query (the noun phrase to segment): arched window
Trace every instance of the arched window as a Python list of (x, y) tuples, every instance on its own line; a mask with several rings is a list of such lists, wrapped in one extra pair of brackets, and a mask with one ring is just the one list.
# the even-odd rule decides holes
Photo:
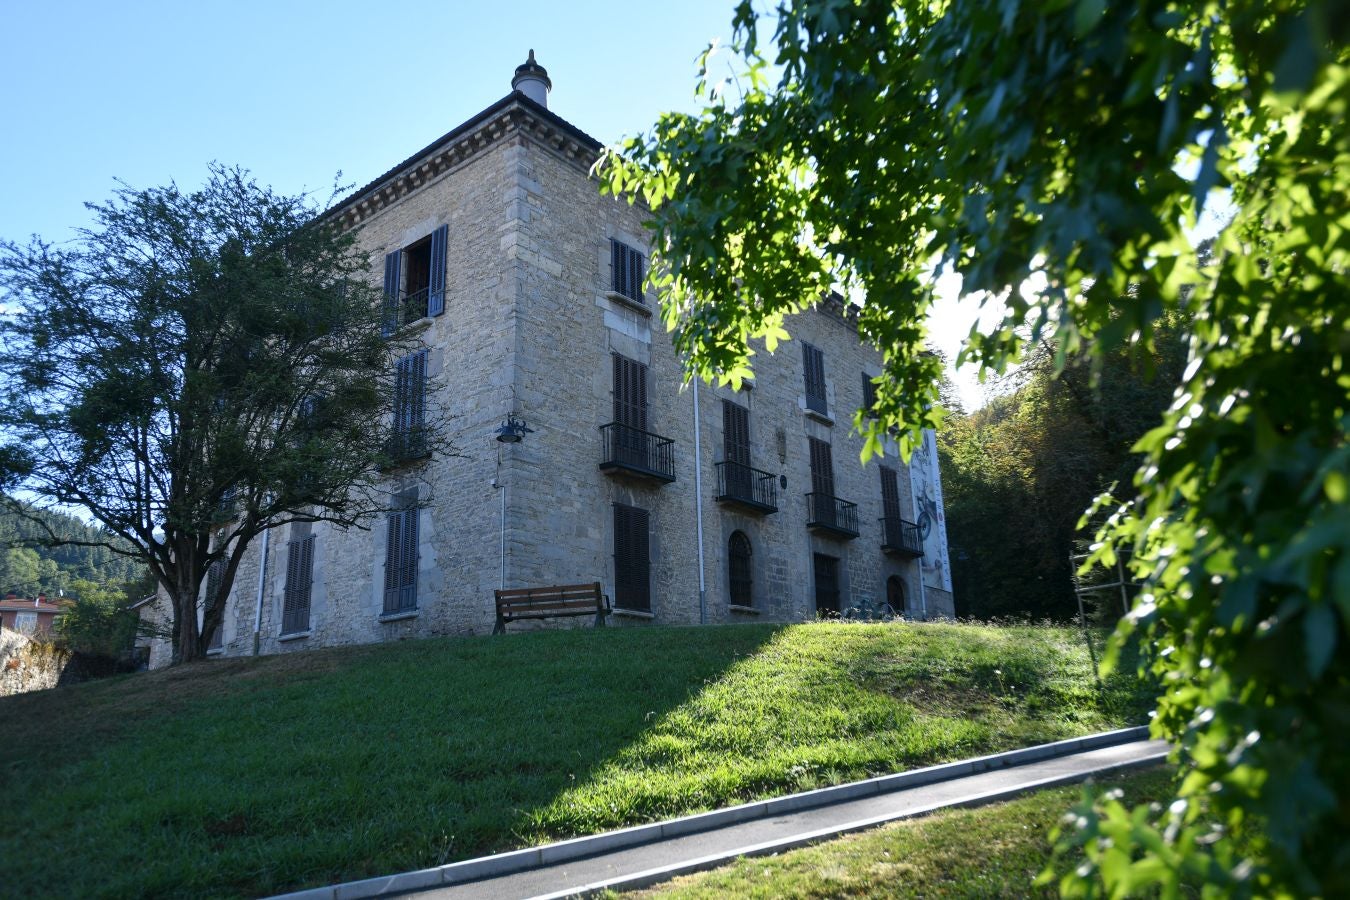
[(888, 578), (886, 583), (887, 593), (887, 602), (897, 615), (902, 615), (906, 612), (903, 581), (897, 576), (893, 575)]
[(730, 536), (728, 548), (729, 583), (730, 605), (748, 607), (753, 606), (752, 577), (752, 567), (751, 560), (752, 550), (750, 541), (742, 531), (736, 531)]

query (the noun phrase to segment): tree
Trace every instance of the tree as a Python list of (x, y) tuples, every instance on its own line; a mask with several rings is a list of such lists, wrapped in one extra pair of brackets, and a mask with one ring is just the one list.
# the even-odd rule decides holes
[[(65, 535), (15, 501), (10, 510), (46, 528), (47, 541), (97, 547), (145, 562), (172, 604), (175, 660), (188, 661), (203, 655), (223, 617), (223, 602), (247, 547), (262, 531), (293, 521), (324, 521), (357, 527), (388, 506), (382, 469), (391, 463), (389, 419), (395, 358), (409, 349), (408, 340), (381, 337), (381, 300), (370, 282), (373, 269), (351, 232), (342, 231), (306, 198), (276, 195), (238, 169), (215, 166), (200, 190), (119, 188), (105, 205), (89, 205), (94, 221), (70, 246), (56, 247), (34, 238), (28, 246), (0, 244), (0, 288), (3, 292), (0, 422), (0, 475), (8, 492), (20, 489), (50, 504), (84, 507), (105, 529), (93, 535)], [(218, 596), (199, 603), (203, 582), (213, 567), (219, 578)], [(437, 447), (430, 425), (426, 446)]]
[(75, 579), (69, 587), (75, 602), (59, 617), (57, 627), (60, 635), (73, 650), (116, 659), (128, 654), (133, 646), (140, 627), (140, 616), (128, 607), (126, 595), (119, 590), (107, 588), (83, 579)]
[[(1045, 340), (1025, 350), (1017, 371), (1002, 379), (1001, 392), (974, 414), (949, 416), (938, 438), (944, 471), (943, 482), (958, 612), (983, 617), (1019, 615), (1065, 619), (1078, 614), (1069, 558), (1085, 536), (1078, 522), (1096, 495), (1129, 481), (1141, 458), (1131, 447), (1161, 421), (1185, 366), (1189, 323), (1174, 317), (1154, 327), (1155, 352), (1146, 356), (1122, 348), (1106, 354), (1094, 372), (1092, 360), (1085, 353), (1069, 357), (1057, 368), (1055, 347)], [(1107, 608), (1113, 623), (1123, 614), (1117, 594)]]
[[(887, 360), (874, 420), (854, 418), (873, 454), (886, 427), (902, 428), (907, 451), (922, 428), (938, 425), (935, 364), (920, 352), (935, 268), (958, 271), (968, 292), (1004, 298), (1008, 314), (999, 328), (971, 335), (963, 357), (999, 372), (1016, 359), (1025, 336), (1053, 343), (1058, 363), (1083, 351), (1096, 367), (1119, 347), (1151, 353), (1160, 316), (1183, 311), (1194, 322), (1186, 369), (1164, 420), (1137, 445), (1143, 457), (1125, 504), (1112, 510), (1097, 555), (1107, 565), (1125, 548), (1145, 589), (1122, 628), (1146, 633), (1163, 689), (1153, 727), (1178, 745), (1184, 769), (1177, 800), (1160, 817), (1102, 808), (1080, 836), (1113, 893), (1168, 889), (1196, 869), (1215, 892), (1350, 894), (1350, 766), (1342, 740), (1350, 725), (1350, 653), (1344, 652), (1350, 609), (1350, 382), (1345, 360), (1350, 340), (1350, 126), (1350, 8), (1344, 0), (1172, 4), (1053, 0), (1037, 4), (901, 0), (786, 0), (762, 21), (748, 1), (736, 6), (736, 49), (746, 62), (732, 92), (711, 81), (706, 54), (699, 90), (709, 104), (695, 115), (669, 114), (601, 162), (605, 188), (645, 201), (653, 211), (655, 284), (678, 347), (697, 373), (735, 381), (747, 373), (749, 339), (783, 340), (782, 318), (838, 285), (864, 301), (859, 326)], [(1218, 236), (1213, 264), (1203, 264), (1186, 233), (1219, 187), (1230, 190), (1237, 216)], [(1239, 847), (1230, 831), (1256, 821)], [(1227, 830), (1195, 837), (1206, 820)], [(1023, 292), (1037, 274), (1046, 287)]]

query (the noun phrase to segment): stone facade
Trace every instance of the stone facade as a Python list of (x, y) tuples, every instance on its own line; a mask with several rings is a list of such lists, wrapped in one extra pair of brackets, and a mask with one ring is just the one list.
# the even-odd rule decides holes
[[(880, 373), (879, 353), (862, 343), (844, 305), (832, 300), (787, 322), (794, 340), (756, 358), (755, 381), (741, 390), (686, 383), (651, 294), (635, 302), (614, 292), (611, 239), (646, 252), (642, 209), (601, 195), (590, 172), (599, 144), (525, 95), (516, 91), (349, 198), (337, 212), (376, 257), (411, 246), (447, 225), (445, 312), (413, 323), (428, 348), (427, 416), (446, 421), (457, 455), (439, 455), (393, 474), (391, 494), (416, 490), (419, 499), (416, 610), (383, 614), (387, 527), (344, 531), (322, 524), (278, 528), (241, 564), (227, 606), (222, 653), (246, 654), (447, 634), (486, 634), (494, 627), (493, 589), (599, 581), (616, 598), (615, 503), (648, 511), (650, 610), (615, 614), (614, 625), (692, 624), (700, 622), (700, 524), (704, 615), (709, 623), (752, 620), (797, 621), (815, 617), (815, 555), (837, 559), (840, 607), (887, 598), (887, 578), (899, 578), (910, 617), (951, 615), (950, 573), (945, 574), (945, 533), (939, 516), (927, 540), (944, 558), (922, 589), (917, 560), (881, 552), (883, 504), (878, 465), (860, 465), (861, 438), (852, 432), (851, 418), (863, 401), (863, 376)], [(615, 420), (615, 354), (646, 366), (646, 430), (673, 441), (673, 482), (639, 478), (623, 468), (602, 471), (602, 428)], [(717, 468), (725, 456), (722, 401), (748, 408), (750, 465), (772, 477), (778, 511), (766, 515), (717, 501)], [(859, 536), (850, 540), (806, 527), (812, 479), (808, 437), (831, 444), (835, 495), (857, 504)], [(314, 535), (309, 628), (281, 637), (288, 543)], [(727, 545), (736, 530), (750, 538), (751, 605), (731, 608)], [(822, 351), (828, 405), (824, 415), (807, 410), (802, 340)], [(901, 516), (916, 519), (909, 471), (890, 454), (884, 464), (897, 468)], [(509, 413), (534, 429), (514, 445), (492, 440)], [(164, 663), (168, 648), (159, 646), (152, 664)], [(702, 456), (695, 456), (696, 421)]]

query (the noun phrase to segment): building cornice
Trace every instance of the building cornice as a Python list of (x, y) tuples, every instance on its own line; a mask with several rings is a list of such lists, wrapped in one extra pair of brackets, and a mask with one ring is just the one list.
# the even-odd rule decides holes
[(603, 144), (518, 91), (513, 92), (430, 144), (338, 203), (324, 215), (346, 228), (355, 227), (382, 210), (491, 147), (516, 136), (527, 137), (547, 147), (586, 170), (596, 161)]

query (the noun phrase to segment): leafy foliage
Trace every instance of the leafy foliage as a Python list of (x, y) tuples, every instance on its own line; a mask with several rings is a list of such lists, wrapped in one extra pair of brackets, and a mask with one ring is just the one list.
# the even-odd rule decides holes
[(46, 502), (86, 508), (107, 531), (74, 541), (144, 561), (173, 603), (176, 659), (186, 660), (203, 654), (223, 615), (224, 604), (208, 602), (198, 627), (199, 595), (208, 570), (218, 563), (222, 595), (228, 592), (246, 547), (261, 531), (295, 520), (358, 525), (388, 505), (383, 483), (394, 361), (409, 343), (381, 337), (379, 299), (367, 256), (305, 197), (284, 197), (260, 186), (241, 170), (214, 166), (204, 187), (190, 193), (175, 186), (138, 190), (123, 186), (106, 205), (89, 205), (96, 223), (71, 244), (57, 248), (36, 238), (26, 247), (0, 243), (0, 288), (3, 292), (0, 416), (0, 478), (7, 489), (22, 489)]
[(129, 609), (126, 595), (118, 590), (112, 590), (82, 579), (76, 579), (70, 588), (75, 601), (59, 618), (59, 633), (72, 650), (107, 657), (118, 658), (127, 653), (132, 647), (140, 626), (140, 616), (134, 611)]
[[(1121, 829), (1116, 850), (1138, 861), (1129, 889), (1164, 887), (1182, 862), (1202, 853), (1231, 868), (1233, 894), (1350, 894), (1350, 759), (1342, 750), (1350, 724), (1350, 654), (1344, 652), (1350, 609), (1350, 377), (1344, 361), (1350, 345), (1350, 126), (1350, 3), (1340, 0), (1175, 4), (1053, 0), (1037, 3), (797, 0), (761, 20), (749, 1), (736, 6), (737, 49), (748, 62), (737, 96), (700, 83), (709, 108), (693, 115), (670, 114), (602, 162), (606, 187), (652, 207), (665, 317), (695, 371), (734, 380), (746, 374), (749, 338), (783, 339), (782, 318), (837, 283), (866, 296), (860, 326), (888, 361), (874, 421), (854, 420), (875, 453), (882, 428), (901, 427), (910, 439), (937, 422), (934, 368), (919, 351), (935, 266), (959, 272), (967, 292), (1002, 298), (1008, 311), (1001, 327), (971, 335), (964, 356), (998, 372), (1017, 359), (1023, 339), (1050, 340), (1064, 360), (1085, 352), (1097, 367), (1118, 348), (1155, 352), (1157, 321), (1182, 310), (1193, 320), (1187, 367), (1165, 419), (1136, 445), (1145, 458), (1132, 483), (1137, 497), (1111, 512), (1098, 555), (1109, 566), (1121, 547), (1147, 587), (1125, 628), (1142, 630), (1160, 651), (1154, 665), (1165, 686), (1155, 729), (1176, 741), (1190, 772), (1178, 788), (1186, 823), (1211, 818), (1226, 829), (1257, 819), (1264, 831), (1237, 854), (1226, 831), (1211, 843), (1178, 844), (1184, 831)], [(1237, 216), (1217, 237), (1213, 262), (1204, 262), (1186, 236), (1217, 188), (1230, 190)], [(1120, 868), (1101, 868), (1108, 891), (1125, 891)], [(771, 51), (762, 51), (761, 26), (772, 31)], [(1045, 289), (1022, 292), (1035, 274)]]
[[(1186, 363), (1187, 322), (1176, 320), (1156, 326), (1153, 353), (1145, 356), (1120, 349), (1108, 354), (1094, 370), (1092, 359), (1080, 352), (1057, 369), (1055, 347), (1045, 340), (1025, 351), (1019, 369), (1002, 380), (1005, 390), (973, 414), (949, 416), (938, 439), (958, 613), (983, 618), (1013, 615), (1064, 619), (1078, 615), (1069, 555), (1083, 550), (1091, 533), (1079, 530), (1079, 520), (1095, 496), (1117, 484), (1127, 485), (1141, 458), (1131, 450), (1136, 441), (1160, 423)], [(1114, 624), (1123, 613), (1118, 593), (1103, 608), (1102, 624)]]

